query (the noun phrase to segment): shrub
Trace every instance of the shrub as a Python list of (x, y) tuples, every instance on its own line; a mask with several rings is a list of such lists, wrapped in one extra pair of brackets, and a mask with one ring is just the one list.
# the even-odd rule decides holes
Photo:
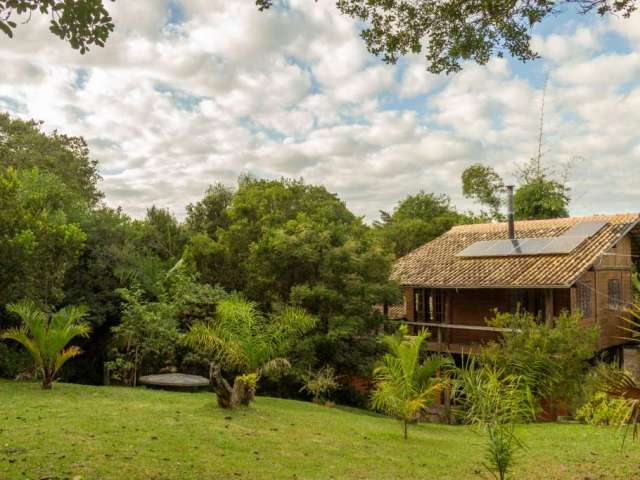
[(315, 372), (310, 372), (304, 377), (305, 384), (299, 391), (304, 391), (312, 395), (314, 403), (324, 403), (328, 401), (332, 391), (336, 390), (339, 386), (334, 368), (328, 365), (326, 365)]
[(134, 289), (120, 289), (120, 293), (125, 302), (123, 313), (122, 322), (111, 329), (114, 336), (111, 358), (106, 364), (112, 378), (125, 384), (135, 386), (141, 369), (145, 365), (155, 368), (162, 366), (174, 359), (179, 336), (174, 305), (163, 300), (150, 302), (145, 300), (141, 291)]
[(483, 351), (483, 361), (509, 374), (518, 375), (526, 382), (535, 397), (546, 400), (552, 409), (552, 416), (560, 402), (571, 403), (579, 394), (589, 367), (589, 361), (595, 353), (598, 334), (598, 327), (587, 327), (580, 325), (581, 316), (562, 312), (555, 320), (553, 326), (537, 322), (534, 316), (526, 312), (510, 313), (497, 313), (495, 317), (488, 321), (488, 325), (511, 330), (504, 333), (500, 341), (489, 344)]
[(628, 412), (628, 406), (626, 400), (619, 398), (610, 398), (605, 392), (596, 392), (589, 401), (581, 406), (576, 413), (576, 418), (592, 425), (599, 426), (620, 426), (624, 425)]

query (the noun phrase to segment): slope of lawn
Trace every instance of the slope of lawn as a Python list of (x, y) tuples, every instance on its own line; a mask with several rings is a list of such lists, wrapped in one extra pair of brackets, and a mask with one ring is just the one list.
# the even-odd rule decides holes
[[(467, 427), (424, 424), (411, 427), (409, 441), (402, 440), (399, 426), (395, 421), (360, 410), (341, 408), (331, 409), (304, 402), (260, 397), (252, 407), (231, 412), (218, 409), (212, 393), (181, 393), (136, 389), (56, 384), (53, 391), (40, 391), (38, 384), (0, 381), (0, 479), (242, 479), (395, 479), (459, 479), (488, 477), (482, 469), (481, 437)], [(609, 429), (563, 424), (538, 424), (521, 427), (521, 434), (529, 448), (521, 457), (514, 478), (572, 478), (579, 479), (640, 478), (640, 445), (630, 442), (621, 452), (619, 435)]]

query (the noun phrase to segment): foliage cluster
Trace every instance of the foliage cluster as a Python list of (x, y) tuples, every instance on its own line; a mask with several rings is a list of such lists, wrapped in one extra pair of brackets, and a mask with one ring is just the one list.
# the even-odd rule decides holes
[(535, 398), (546, 401), (554, 416), (559, 405), (571, 406), (579, 395), (590, 366), (589, 362), (596, 352), (599, 331), (597, 326), (582, 326), (580, 315), (563, 312), (555, 318), (552, 325), (538, 321), (529, 313), (520, 311), (515, 313), (503, 313), (497, 312), (494, 318), (488, 321), (489, 326), (508, 329), (502, 336), (500, 341), (489, 344), (483, 351), (483, 362), (504, 370), (506, 373), (523, 377)]

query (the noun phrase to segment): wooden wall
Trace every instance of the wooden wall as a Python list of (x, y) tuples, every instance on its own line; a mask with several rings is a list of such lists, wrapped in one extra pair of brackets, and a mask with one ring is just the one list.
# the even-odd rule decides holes
[[(640, 254), (640, 248), (627, 236), (622, 239), (588, 271), (581, 276), (576, 283), (584, 284), (590, 290), (591, 314), (583, 319), (583, 325), (599, 324), (601, 331), (599, 348), (603, 349), (626, 343), (623, 337), (625, 332), (619, 328), (624, 324), (623, 315), (623, 308), (632, 301), (633, 293), (631, 275), (634, 254)], [(445, 302), (446, 306), (445, 323), (464, 325), (486, 326), (486, 319), (492, 318), (495, 309), (506, 312), (512, 309), (512, 289), (445, 289)], [(442, 329), (444, 341), (454, 344), (466, 344), (481, 343), (497, 338), (498, 333), (483, 331)], [(572, 288), (553, 289), (553, 315), (557, 317), (563, 310), (573, 312), (578, 310), (578, 292), (575, 284)], [(618, 279), (620, 283), (621, 307), (616, 309), (609, 307), (609, 279)], [(404, 288), (405, 313), (408, 321), (414, 321), (414, 292), (412, 288)]]

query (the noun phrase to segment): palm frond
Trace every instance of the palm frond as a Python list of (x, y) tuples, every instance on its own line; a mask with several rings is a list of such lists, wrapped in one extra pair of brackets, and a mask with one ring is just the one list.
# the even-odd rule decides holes
[(56, 355), (54, 367), (55, 371), (57, 371), (70, 359), (79, 355), (83, 352), (79, 347), (75, 346), (71, 346), (63, 350)]

